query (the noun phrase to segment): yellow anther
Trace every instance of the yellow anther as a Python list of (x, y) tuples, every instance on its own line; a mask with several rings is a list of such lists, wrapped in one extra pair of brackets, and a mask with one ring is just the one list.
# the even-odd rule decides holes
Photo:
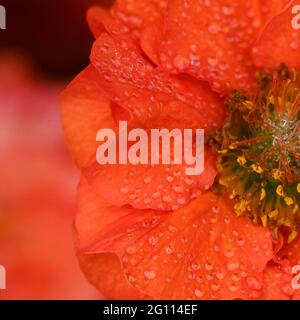
[(228, 152), (228, 150), (226, 149), (222, 149), (224, 150), (219, 150), (218, 153), (221, 154), (227, 154)]
[(276, 190), (276, 193), (280, 196), (284, 196), (284, 192), (283, 187), (282, 185), (279, 185)]
[(264, 171), (263, 170), (260, 165), (256, 164), (252, 164), (254, 165), (251, 165), (252, 170), (257, 173), (260, 174)]
[(272, 218), (276, 217), (277, 215), (278, 217), (279, 211), (277, 210), (278, 209), (274, 210), (269, 213), (269, 217)]
[(229, 186), (229, 182), (228, 179), (226, 179), (220, 178), (219, 181), (220, 185), (225, 186), (223, 187), (228, 187)]
[(288, 238), (288, 243), (289, 243), (293, 242), (296, 238), (298, 234), (298, 232), (294, 230), (290, 233), (290, 234)]
[(243, 106), (246, 107), (246, 108), (251, 110), (252, 108), (253, 110), (254, 105), (252, 101), (248, 100), (244, 102), (243, 101)]
[(272, 172), (272, 175), (274, 179), (279, 180), (280, 180), (281, 174), (279, 170), (278, 169), (274, 169)]
[(267, 223), (268, 219), (266, 215), (262, 215), (264, 216), (261, 216), (261, 220), (264, 227), (267, 227)]
[(230, 145), (229, 148), (231, 150), (233, 150), (237, 148), (233, 145)]
[(242, 199), (244, 200), (239, 201), (241, 202), (236, 203), (234, 208), (235, 208), (236, 213), (239, 215), (243, 214), (246, 210), (247, 208), (247, 204), (246, 200)]
[(300, 183), (298, 183), (297, 186), (297, 192), (300, 193)]
[(264, 188), (262, 188), (261, 191), (260, 197), (260, 201), (262, 201), (266, 196), (266, 192)]
[(299, 208), (298, 204), (296, 204), (293, 209), (293, 212), (291, 213), (295, 214), (299, 209)]
[(247, 161), (245, 157), (244, 156), (240, 156), (237, 158), (237, 162), (242, 166), (243, 164), (244, 166)]
[(237, 193), (235, 189), (234, 188), (230, 196), (230, 199), (234, 199), (237, 195)]
[(290, 206), (294, 204), (294, 200), (290, 197), (284, 197), (284, 200), (287, 206)]

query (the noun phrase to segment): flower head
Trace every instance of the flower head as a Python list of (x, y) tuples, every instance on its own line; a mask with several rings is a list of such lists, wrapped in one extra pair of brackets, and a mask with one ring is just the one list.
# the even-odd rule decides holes
[[(76, 220), (77, 246), (82, 268), (89, 280), (110, 298), (199, 299), (295, 299), (300, 296), (291, 286), (291, 267), (299, 262), (299, 239), (297, 235), (299, 215), (299, 156), (299, 56), (300, 35), (290, 25), (292, 1), (219, 1), (196, 0), (143, 1), (118, 0), (109, 13), (97, 6), (88, 11), (88, 20), (96, 39), (91, 52), (91, 65), (72, 82), (62, 95), (62, 109), (65, 131), (73, 155), (82, 172), (82, 178), (78, 192), (79, 211)], [(118, 121), (127, 119), (131, 128), (204, 128), (207, 138), (204, 173), (198, 176), (186, 176), (185, 165), (101, 165), (96, 163), (96, 132), (102, 128), (118, 129)], [(285, 63), (289, 69), (278, 68)], [(259, 82), (255, 75), (260, 72)]]

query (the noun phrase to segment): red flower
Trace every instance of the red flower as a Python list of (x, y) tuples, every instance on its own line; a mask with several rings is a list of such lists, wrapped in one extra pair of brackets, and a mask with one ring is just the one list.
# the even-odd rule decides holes
[[(236, 141), (228, 153), (237, 157), (235, 164), (244, 176), (235, 182), (238, 190), (230, 189), (231, 200), (226, 193), (219, 194), (211, 190), (212, 185), (222, 179), (217, 179), (216, 155), (207, 145), (205, 155), (205, 172), (199, 176), (185, 176), (185, 165), (111, 165), (99, 166), (96, 162), (96, 132), (103, 127), (117, 129), (117, 121), (127, 119), (131, 127), (150, 128), (204, 128), (207, 136), (221, 128), (227, 113), (223, 98), (228, 97), (233, 90), (240, 90), (229, 100), (231, 117), (227, 124), (239, 128), (234, 118), (241, 114), (241, 120), (250, 120), (243, 113), (249, 106), (257, 111), (269, 101), (277, 112), (283, 101), (276, 98), (279, 92), (290, 102), (290, 114), (298, 112), (299, 102), (294, 96), (299, 93), (298, 79), (286, 81), (276, 87), (261, 86), (258, 93), (255, 75), (259, 67), (271, 72), (283, 63), (294, 69), (300, 69), (300, 32), (291, 28), (293, 0), (287, 7), (287, 1), (221, 1), (197, 0), (141, 1), (119, 0), (109, 12), (97, 7), (91, 8), (87, 16), (96, 39), (91, 55), (91, 64), (69, 86), (62, 95), (62, 111), (65, 130), (72, 154), (83, 174), (78, 193), (79, 210), (76, 221), (77, 245), (82, 268), (89, 280), (103, 293), (111, 298), (198, 299), (295, 299), (300, 296), (291, 286), (292, 278), (291, 267), (300, 262), (300, 239), (294, 226), (300, 208), (296, 207), (299, 195), (293, 190), (291, 195), (283, 193), (279, 213), (274, 210), (256, 212), (254, 198), (261, 205), (269, 199), (268, 189), (260, 188), (251, 194), (251, 200), (241, 193), (243, 178), (250, 176), (261, 182), (263, 168), (244, 156)], [(291, 244), (287, 244), (282, 226), (292, 227)], [(299, 174), (296, 146), (291, 173)], [(231, 162), (219, 168), (220, 177), (233, 168)], [(247, 97), (251, 94), (263, 94), (263, 99), (255, 102)], [(245, 215), (238, 217), (236, 212), (243, 213), (251, 204), (250, 219)], [(292, 203), (294, 214), (287, 220), (282, 220), (283, 213), (289, 216)], [(228, 151), (220, 148), (219, 154)]]

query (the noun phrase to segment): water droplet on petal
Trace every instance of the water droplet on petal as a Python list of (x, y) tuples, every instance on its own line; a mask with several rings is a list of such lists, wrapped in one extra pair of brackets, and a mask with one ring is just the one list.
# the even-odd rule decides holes
[(157, 274), (153, 271), (146, 271), (144, 272), (144, 276), (147, 280), (151, 280), (155, 279), (156, 275)]
[(196, 297), (199, 298), (203, 297), (204, 294), (203, 293), (200, 289), (196, 288), (194, 292)]

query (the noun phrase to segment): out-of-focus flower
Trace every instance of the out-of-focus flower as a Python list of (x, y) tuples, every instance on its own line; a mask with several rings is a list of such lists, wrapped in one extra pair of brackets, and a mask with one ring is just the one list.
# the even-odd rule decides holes
[[(72, 154), (82, 172), (82, 178), (78, 192), (79, 209), (76, 222), (78, 252), (83, 270), (90, 281), (107, 296), (113, 298), (198, 299), (296, 299), (300, 296), (292, 287), (291, 266), (300, 262), (298, 227), (299, 215), (299, 106), (300, 33), (291, 28), (291, 7), (296, 2), (278, 1), (201, 1), (197, 0), (147, 1), (118, 0), (110, 12), (95, 6), (88, 13), (89, 24), (96, 38), (91, 54), (91, 63), (69, 86), (62, 95), (62, 113), (66, 135)], [(111, 128), (117, 131), (118, 120), (129, 120), (129, 126), (147, 129), (156, 128), (204, 128), (209, 142), (206, 151), (206, 167), (202, 176), (185, 176), (185, 166), (107, 165), (99, 166), (96, 162), (96, 132), (102, 128)], [(274, 72), (274, 76), (261, 72), (258, 87), (255, 75), (258, 70)], [(111, 272), (108, 276), (103, 276), (109, 265)]]
[(91, 299), (99, 297), (91, 287), (87, 285), (79, 270), (73, 250), (72, 221), (74, 184), (78, 178), (64, 147), (60, 125), (58, 107), (58, 96), (63, 84), (47, 82), (34, 75), (28, 66), (21, 58), (11, 54), (3, 54), (0, 58), (0, 156), (1, 175), (0, 196), (0, 265), (4, 266), (7, 274), (6, 284), (7, 290), (0, 290), (0, 299)]

